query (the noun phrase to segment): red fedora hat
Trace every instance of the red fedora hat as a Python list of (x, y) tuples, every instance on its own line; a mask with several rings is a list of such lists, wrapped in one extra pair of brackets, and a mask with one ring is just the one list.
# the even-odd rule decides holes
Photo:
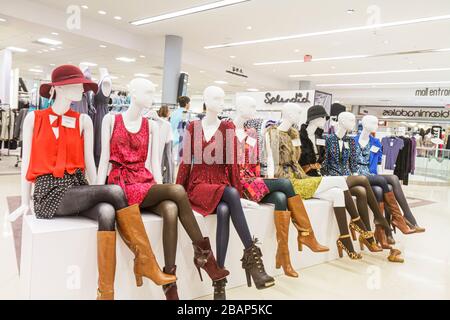
[[(98, 90), (98, 85), (95, 83), (85, 78), (82, 72), (78, 67), (71, 65), (63, 65), (56, 68), (52, 73), (52, 83), (42, 84), (40, 87), (40, 95), (48, 99), (51, 97), (51, 91), (52, 87), (68, 85), (79, 84), (83, 84), (84, 88), (84, 92), (92, 91), (97, 92)], [(56, 93), (52, 95), (56, 98)]]

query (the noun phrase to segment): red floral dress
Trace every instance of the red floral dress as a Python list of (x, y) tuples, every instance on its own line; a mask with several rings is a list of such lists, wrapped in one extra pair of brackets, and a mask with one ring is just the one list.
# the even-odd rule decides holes
[(239, 173), (239, 167), (237, 161), (235, 126), (232, 122), (222, 121), (217, 131), (210, 141), (206, 141), (201, 121), (197, 120), (190, 123), (187, 130), (184, 140), (184, 156), (178, 174), (176, 183), (184, 186), (193, 209), (197, 212), (205, 216), (215, 213), (216, 209), (222, 198), (225, 188), (228, 186), (235, 187), (242, 195), (242, 188)]
[(240, 168), (240, 177), (243, 188), (243, 194), (246, 199), (260, 203), (264, 197), (270, 193), (268, 188), (261, 176), (261, 169), (260, 162), (258, 158), (259, 150), (256, 130), (252, 128), (246, 130), (247, 137), (242, 142), (238, 140), (238, 157)]
[(115, 184), (121, 186), (126, 195), (129, 205), (141, 204), (147, 195), (149, 191), (156, 183), (152, 174), (145, 166), (148, 153), (149, 137), (150, 128), (148, 120), (143, 117), (140, 131), (134, 134), (129, 132), (126, 128), (121, 114), (115, 116), (115, 122), (110, 144), (110, 162), (112, 165), (112, 170), (109, 175), (108, 184)]

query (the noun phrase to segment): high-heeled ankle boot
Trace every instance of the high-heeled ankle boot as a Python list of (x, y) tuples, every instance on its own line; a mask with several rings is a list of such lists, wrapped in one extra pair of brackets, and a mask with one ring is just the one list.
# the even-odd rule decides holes
[(287, 211), (275, 211), (275, 221), (277, 242), (278, 246), (276, 256), (276, 268), (279, 269), (282, 267), (286, 276), (298, 278), (298, 273), (294, 269), (291, 264), (289, 252), (288, 241), (289, 229), (291, 217), (291, 212)]
[(367, 230), (360, 217), (359, 217), (355, 219), (353, 219), (350, 223), (349, 228), (350, 228), (353, 240), (357, 241), (356, 232), (360, 233), (359, 240), (362, 251), (364, 249), (364, 245), (366, 245), (368, 249), (372, 252), (379, 252), (383, 250), (376, 244), (376, 242), (373, 233), (368, 231)]
[[(163, 286), (164, 293), (166, 297), (166, 300), (171, 300), (169, 301), (175, 300), (179, 300), (176, 281), (172, 283)], [(163, 268), (163, 272), (170, 275), (176, 276), (176, 271), (177, 267), (175, 266), (166, 266)]]
[(114, 285), (116, 265), (116, 232), (114, 231), (97, 232), (97, 250), (98, 270), (99, 276), (98, 283), (97, 300), (114, 300)]
[(194, 263), (198, 271), (200, 277), (203, 282), (203, 279), (201, 273), (200, 268), (204, 269), (212, 280), (215, 281), (220, 280), (225, 278), (229, 275), (229, 271), (218, 267), (217, 262), (212, 251), (209, 238), (205, 238), (199, 241), (193, 242), (194, 250)]
[(395, 196), (393, 192), (387, 192), (389, 193), (384, 193), (384, 197), (385, 203), (389, 208), (392, 216), (391, 219), (391, 223), (394, 228), (394, 232), (396, 227), (397, 228), (404, 234), (411, 234), (416, 232), (408, 226), (404, 217), (402, 214), (397, 202)]
[[(374, 234), (376, 241), (382, 248), (383, 249), (392, 249), (392, 247), (388, 242), (387, 236), (384, 228), (380, 225), (376, 225), (375, 234)], [(380, 201), (379, 206), (381, 214), (384, 214), (384, 203)]]
[(148, 278), (158, 285), (164, 285), (175, 282), (177, 280), (175, 276), (166, 274), (162, 272), (154, 255), (144, 226), (138, 205), (134, 205), (117, 211), (116, 215), (119, 233), (125, 243), (135, 255), (134, 266), (134, 271), (136, 279), (136, 283), (138, 287), (143, 286), (143, 277)]
[(329, 251), (329, 248), (319, 244), (316, 238), (309, 218), (302, 199), (301, 196), (297, 195), (288, 199), (288, 207), (291, 212), (292, 221), (294, 225), (298, 231), (298, 243), (299, 251), (302, 251), (302, 245), (304, 245), (314, 252), (325, 252)]
[(214, 300), (222, 300), (222, 301), (226, 300), (226, 289), (227, 279), (225, 278), (217, 281), (213, 281), (214, 293)]
[(242, 260), (241, 258), (243, 268), (246, 272), (247, 281), (248, 287), (252, 286), (251, 278), (255, 284), (256, 288), (259, 290), (267, 288), (274, 286), (275, 282), (274, 278), (273, 278), (266, 273), (262, 259), (262, 253), (259, 247), (255, 246), (258, 240), (256, 238), (252, 245), (248, 248), (244, 250), (244, 254)]
[(362, 255), (360, 253), (356, 253), (354, 250), (350, 235), (341, 235), (337, 241), (336, 243), (337, 245), (339, 256), (341, 258), (343, 258), (343, 251), (345, 251), (349, 257), (349, 258), (353, 260), (357, 260), (362, 259)]

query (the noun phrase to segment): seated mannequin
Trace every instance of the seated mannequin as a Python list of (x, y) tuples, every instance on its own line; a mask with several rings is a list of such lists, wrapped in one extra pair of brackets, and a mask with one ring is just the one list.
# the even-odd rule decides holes
[[(116, 115), (108, 115), (103, 119), (102, 151), (97, 184), (105, 184), (109, 164), (113, 165), (109, 173), (108, 183), (119, 185), (124, 191), (130, 204), (135, 206), (135, 210), (139, 214), (139, 208), (151, 211), (163, 217), (163, 240), (165, 256), (165, 263), (164, 272), (174, 275), (176, 274), (176, 267), (175, 263), (178, 237), (178, 218), (193, 242), (194, 252), (194, 262), (200, 274), (200, 268), (204, 268), (213, 281), (223, 280), (230, 272), (218, 267), (208, 238), (204, 238), (195, 218), (185, 191), (181, 185), (161, 185), (161, 168), (158, 155), (159, 147), (158, 126), (151, 121), (141, 116), (143, 109), (151, 105), (153, 100), (154, 86), (150, 81), (143, 79), (135, 79), (130, 84), (130, 91), (132, 96), (131, 105), (125, 113)], [(178, 296), (176, 283), (172, 283), (163, 287), (167, 300), (178, 300)]]

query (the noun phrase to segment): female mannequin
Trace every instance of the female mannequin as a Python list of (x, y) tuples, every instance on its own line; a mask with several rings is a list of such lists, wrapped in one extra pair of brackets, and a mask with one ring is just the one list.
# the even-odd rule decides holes
[[(346, 215), (346, 205), (352, 216), (359, 217), (353, 202), (346, 201), (346, 197), (350, 196), (347, 185), (344, 178), (338, 177), (308, 177), (300, 166), (298, 162), (301, 156), (300, 141), (298, 130), (294, 129), (293, 125), (300, 122), (302, 117), (302, 109), (298, 104), (288, 103), (283, 106), (283, 116), (280, 126), (269, 128), (266, 137), (266, 142), (268, 158), (268, 170), (269, 178), (289, 178), (293, 184), (295, 192), (300, 195), (304, 199), (316, 198), (331, 201), (333, 204), (335, 214), (339, 227), (341, 235), (337, 242), (338, 249), (342, 258), (342, 251), (345, 250), (351, 259), (360, 259), (363, 257), (354, 251), (353, 245), (349, 233)], [(363, 224), (357, 221), (351, 224), (360, 223), (362, 228), (364, 228)]]
[[(242, 188), (239, 178), (239, 171), (236, 152), (236, 135), (234, 123), (219, 120), (218, 115), (223, 109), (225, 93), (221, 88), (212, 86), (205, 89), (204, 94), (204, 100), (206, 108), (206, 114), (203, 120), (190, 122), (184, 142), (183, 160), (178, 173), (177, 182), (186, 188), (193, 209), (205, 216), (215, 213), (217, 214), (217, 256), (219, 267), (224, 267), (229, 235), (229, 225), (230, 217), (244, 247), (243, 267), (246, 271), (248, 285), (251, 286), (251, 276), (258, 290), (263, 289), (274, 285), (274, 279), (265, 273), (261, 252), (252, 239), (242, 207), (240, 199)], [(225, 291), (226, 279), (214, 282), (215, 292), (215, 299), (225, 299)], [(246, 206), (253, 205), (248, 201), (241, 200)]]
[[(102, 142), (102, 153), (97, 184), (104, 184), (108, 173), (109, 162), (113, 165), (109, 175), (108, 184), (118, 184), (125, 191), (129, 204), (135, 205), (135, 214), (140, 216), (139, 207), (153, 212), (163, 217), (163, 234), (165, 258), (164, 272), (174, 275), (176, 274), (176, 267), (175, 263), (178, 234), (178, 217), (193, 242), (194, 250), (194, 262), (200, 274), (200, 268), (204, 268), (213, 280), (220, 280), (228, 276), (228, 271), (218, 268), (208, 238), (204, 238), (196, 221), (184, 189), (179, 185), (160, 185), (162, 180), (158, 154), (159, 148), (158, 126), (141, 116), (143, 110), (152, 104), (154, 91), (154, 86), (150, 81), (143, 79), (135, 79), (130, 84), (132, 99), (129, 109), (123, 114), (105, 116), (103, 123)], [(168, 300), (178, 300), (178, 296), (176, 282), (163, 287)], [(119, 222), (122, 217), (118, 215)]]
[[(357, 173), (366, 176), (376, 191), (378, 201), (383, 209), (385, 202), (392, 213), (392, 224), (403, 232), (408, 234), (412, 231), (424, 233), (425, 229), (419, 227), (412, 213), (402, 189), (400, 182), (397, 176), (391, 175), (377, 175), (378, 169), (377, 167), (380, 162), (382, 155), (381, 142), (370, 134), (377, 131), (378, 127), (378, 118), (374, 116), (365, 116), (362, 121), (363, 129), (360, 135), (355, 138), (358, 163)], [(403, 217), (397, 204), (397, 200), (406, 216)], [(380, 194), (380, 188), (382, 191)]]
[[(89, 186), (84, 176), (85, 172), (91, 184), (96, 181), (96, 173), (93, 154), (93, 127), (91, 119), (86, 115), (70, 110), (71, 102), (81, 100), (83, 92), (98, 89), (97, 85), (85, 79), (78, 67), (67, 65), (56, 68), (52, 75), (52, 83), (41, 85), (41, 95), (49, 99), (56, 93), (55, 102), (50, 109), (30, 113), (26, 118), (24, 128), (24, 142), (22, 176), (22, 205), (18, 210), (18, 214), (26, 214), (30, 209), (31, 191), (32, 183), (36, 184), (33, 196), (35, 216), (40, 219), (51, 219), (55, 217), (80, 215), (99, 222), (99, 231), (97, 235), (99, 281), (98, 300), (114, 300), (114, 285), (116, 254), (115, 214), (129, 215), (132, 210), (128, 205), (121, 189), (115, 186)], [(139, 272), (143, 273), (157, 284), (162, 285), (174, 282), (177, 278), (162, 273), (153, 254), (148, 238), (145, 243), (140, 244), (141, 256), (146, 261), (141, 261)], [(123, 227), (119, 219), (119, 228)], [(135, 222), (143, 224), (141, 220)]]
[(275, 222), (277, 233), (277, 238), (278, 246), (276, 260), (276, 266), (278, 269), (282, 267), (287, 276), (298, 277), (290, 262), (288, 243), (289, 226), (291, 219), (298, 232), (298, 244), (300, 252), (303, 244), (310, 248), (314, 252), (326, 252), (330, 249), (319, 244), (316, 239), (308, 216), (300, 195), (296, 195), (292, 185), (289, 179), (264, 179), (260, 178), (260, 165), (258, 157), (259, 153), (256, 136), (256, 131), (253, 129), (244, 129), (244, 123), (252, 118), (256, 113), (256, 102), (253, 98), (247, 97), (239, 97), (236, 102), (237, 110), (237, 115), (234, 121), (236, 128), (236, 134), (238, 141), (238, 159), (240, 166), (241, 180), (245, 190), (244, 195), (247, 199), (258, 202), (275, 204)]

